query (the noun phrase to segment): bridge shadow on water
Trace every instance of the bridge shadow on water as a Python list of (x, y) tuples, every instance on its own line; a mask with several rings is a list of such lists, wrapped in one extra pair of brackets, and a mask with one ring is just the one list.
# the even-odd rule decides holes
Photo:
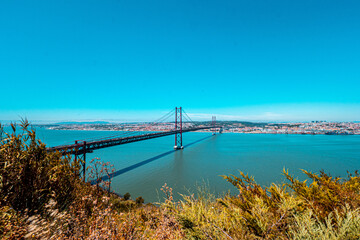
[[(179, 150), (172, 150), (167, 152), (166, 152), (151, 158), (145, 160), (138, 163), (132, 165), (128, 167), (116, 171), (109, 176), (103, 176), (101, 179), (104, 181), (108, 180), (110, 176), (112, 178), (120, 175), (135, 169), (149, 163), (159, 159), (175, 152)], [(205, 137), (193, 142), (183, 146), (186, 148), (197, 143), (202, 141), (213, 136), (214, 135), (210, 135), (210, 136)], [(93, 180), (92, 179), (91, 184), (95, 184), (96, 182), (97, 181)]]

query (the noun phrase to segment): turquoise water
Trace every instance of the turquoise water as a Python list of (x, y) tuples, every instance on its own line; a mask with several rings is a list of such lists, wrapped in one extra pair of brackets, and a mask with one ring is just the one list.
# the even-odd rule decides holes
[[(219, 195), (227, 191), (236, 192), (232, 185), (223, 180), (219, 175), (238, 174), (238, 169), (253, 176), (259, 184), (267, 186), (272, 182), (280, 183), (284, 181), (282, 173), (283, 168), (301, 179), (305, 179), (300, 169), (318, 172), (321, 168), (335, 176), (346, 176), (346, 171), (352, 171), (360, 169), (360, 136), (318, 135), (243, 134), (225, 133), (213, 136), (209, 133), (184, 133), (183, 138), (185, 149), (178, 151), (173, 151), (174, 136), (165, 137), (98, 150), (93, 153), (87, 155), (87, 160), (98, 156), (103, 161), (110, 161), (118, 172), (112, 183), (113, 189), (120, 194), (128, 192), (135, 198), (141, 196), (148, 202), (159, 201), (163, 196), (160, 192), (161, 186), (165, 183), (172, 187), (176, 198), (179, 193), (186, 193), (187, 189), (194, 190), (196, 184), (209, 183), (211, 191)], [(69, 131), (38, 129), (38, 137), (51, 146), (72, 142), (76, 139), (81, 139), (114, 134), (114, 132), (104, 131)]]

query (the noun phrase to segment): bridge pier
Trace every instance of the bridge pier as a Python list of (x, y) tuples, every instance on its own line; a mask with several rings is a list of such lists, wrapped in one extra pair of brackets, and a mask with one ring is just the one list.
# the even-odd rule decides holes
[[(74, 152), (75, 158), (75, 162), (81, 161), (80, 162), (82, 166), (83, 181), (85, 182), (86, 180), (86, 154), (87, 152), (86, 147), (87, 149), (86, 141), (82, 141), (84, 142), (80, 145), (79, 143), (78, 145), (78, 141), (75, 141), (75, 146), (76, 144), (75, 150), (75, 154)], [(77, 174), (80, 175), (80, 173)]]

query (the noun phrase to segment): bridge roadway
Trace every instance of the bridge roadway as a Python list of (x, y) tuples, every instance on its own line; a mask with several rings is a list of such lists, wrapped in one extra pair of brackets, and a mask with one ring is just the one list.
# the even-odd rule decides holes
[[(102, 140), (94, 141), (80, 141), (79, 143), (75, 144), (57, 146), (48, 148), (47, 151), (54, 152), (58, 151), (65, 155), (69, 154), (78, 155), (93, 152), (95, 150), (115, 146), (134, 142), (151, 139), (175, 134), (180, 133), (180, 130), (172, 130), (174, 131), (159, 132), (143, 134), (134, 136), (115, 138), (110, 138)], [(182, 132), (188, 132), (208, 129), (215, 128), (219, 128), (219, 126), (205, 126), (207, 127), (202, 127), (188, 128), (182, 129)]]

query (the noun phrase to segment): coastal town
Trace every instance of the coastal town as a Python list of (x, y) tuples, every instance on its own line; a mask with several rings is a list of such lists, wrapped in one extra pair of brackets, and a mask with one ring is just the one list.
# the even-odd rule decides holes
[[(216, 125), (218, 128), (222, 128), (223, 132), (234, 133), (263, 134), (293, 134), (316, 135), (360, 135), (360, 122), (335, 122), (317, 121), (293, 123), (261, 123), (249, 122), (227, 121), (218, 121)], [(56, 124), (48, 125), (41, 125), (41, 127), (54, 130), (88, 130), (111, 131), (143, 131), (147, 132), (156, 131), (168, 131), (174, 129), (174, 122), (155, 123), (84, 123), (79, 122), (79, 123)], [(195, 124), (200, 127), (203, 126), (209, 126), (212, 122), (196, 122)], [(195, 123), (184, 122), (182, 127), (185, 129), (192, 126)], [(211, 129), (202, 130), (203, 132), (211, 131)]]
[(245, 126), (241, 124), (234, 124), (230, 127), (223, 131), (229, 132), (242, 133), (280, 134), (305, 134), (316, 135), (320, 134), (327, 135), (360, 135), (360, 123), (350, 122), (337, 122), (315, 121), (310, 122), (300, 123), (269, 123), (258, 126)]

